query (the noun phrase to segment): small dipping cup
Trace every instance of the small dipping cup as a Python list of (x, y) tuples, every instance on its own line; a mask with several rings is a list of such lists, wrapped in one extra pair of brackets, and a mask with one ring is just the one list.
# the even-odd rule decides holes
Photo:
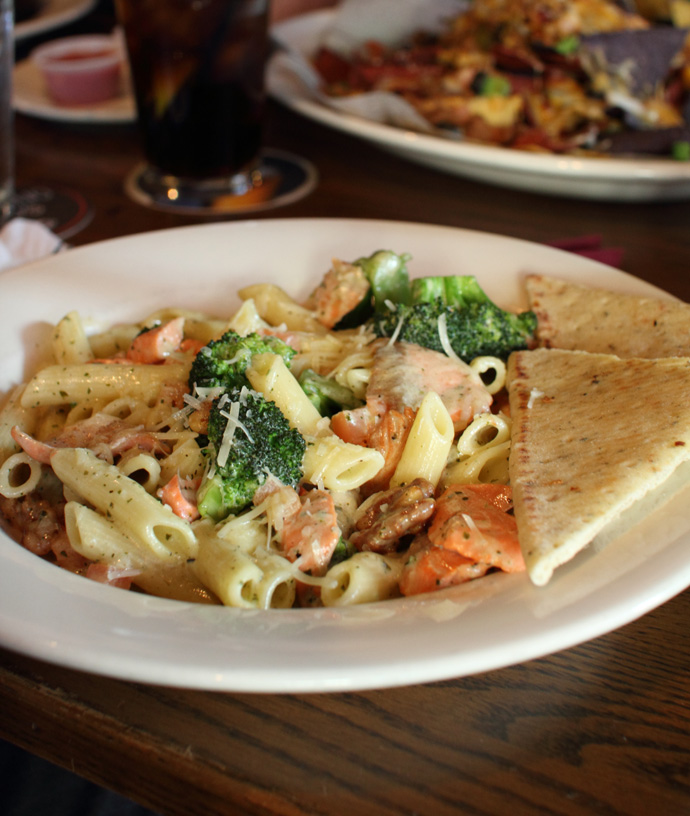
[(55, 103), (67, 106), (97, 104), (118, 96), (121, 87), (123, 60), (123, 49), (115, 38), (107, 35), (86, 35), (59, 39), (40, 46), (31, 53), (31, 58), (41, 71), (49, 95)]

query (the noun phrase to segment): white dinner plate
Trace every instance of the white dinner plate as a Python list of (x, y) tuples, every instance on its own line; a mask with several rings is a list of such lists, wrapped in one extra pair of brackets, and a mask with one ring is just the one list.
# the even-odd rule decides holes
[(136, 111), (134, 99), (127, 76), (123, 77), (121, 94), (97, 104), (85, 105), (62, 105), (55, 103), (49, 95), (42, 75), (37, 65), (29, 58), (16, 64), (13, 73), (13, 106), (15, 110), (24, 114), (44, 119), (89, 124), (110, 124), (135, 122), (136, 118)]
[[(627, 537), (602, 549), (592, 546), (558, 571), (547, 587), (535, 588), (524, 574), (496, 574), (435, 594), (354, 607), (255, 611), (171, 601), (101, 585), (62, 570), (0, 535), (0, 645), (40, 659), (108, 676), (165, 685), (226, 691), (287, 692), (343, 691), (404, 685), (468, 675), (526, 661), (597, 637), (644, 614), (690, 585), (690, 518), (685, 501), (666, 508), (661, 518), (634, 526)], [(77, 248), (2, 274), (3, 319), (0, 323), (0, 388), (3, 392), (31, 371), (38, 340), (50, 335), (50, 325), (73, 309), (99, 324), (139, 319), (161, 306), (195, 307), (230, 316), (238, 305), (237, 288), (261, 281), (278, 283), (298, 298), (304, 298), (336, 257), (354, 259), (384, 247), (413, 255), (409, 268), (413, 275), (475, 273), (490, 296), (505, 307), (524, 304), (521, 281), (524, 273), (537, 272), (634, 293), (657, 293), (653, 287), (614, 269), (565, 252), (509, 238), (451, 228), (398, 222), (318, 219), (282, 219), (203, 225), (143, 234)]]
[(23, 21), (16, 23), (14, 30), (15, 40), (18, 42), (68, 24), (86, 15), (95, 5), (97, 0), (41, 0), (37, 13)]
[[(314, 98), (291, 73), (278, 69), (275, 61), (268, 70), (268, 89), (273, 96), (294, 110), (313, 120), (373, 143), (406, 159), (450, 173), (497, 185), (539, 193), (577, 198), (622, 201), (658, 201), (690, 198), (690, 163), (664, 158), (592, 158), (536, 153), (495, 146), (475, 144), (422, 134), (343, 113)], [(273, 30), (274, 39), (307, 58), (312, 53), (333, 17), (334, 11), (326, 10), (299, 16), (277, 24)]]

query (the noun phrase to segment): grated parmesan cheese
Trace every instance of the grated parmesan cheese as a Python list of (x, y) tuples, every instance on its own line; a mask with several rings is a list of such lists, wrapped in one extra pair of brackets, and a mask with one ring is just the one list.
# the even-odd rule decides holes
[(462, 513), (461, 515), (466, 524), (470, 531), (474, 533), (480, 540), (484, 545), (488, 545), (486, 538), (482, 533), (475, 522), (473, 518), (468, 514)]
[(390, 339), (388, 344), (389, 346), (395, 343), (402, 329), (404, 321), (404, 317), (401, 317)]
[(438, 317), (438, 334), (441, 345), (446, 355), (457, 362), (463, 362), (457, 354), (456, 354), (451, 345), (447, 331), (447, 316), (445, 312)]
[(220, 447), (216, 458), (219, 466), (222, 467), (226, 464), (232, 444), (235, 432), (238, 426), (239, 411), (240, 407), (239, 403), (232, 403), (229, 412), (221, 411), (222, 415), (226, 417), (228, 421), (226, 425)]

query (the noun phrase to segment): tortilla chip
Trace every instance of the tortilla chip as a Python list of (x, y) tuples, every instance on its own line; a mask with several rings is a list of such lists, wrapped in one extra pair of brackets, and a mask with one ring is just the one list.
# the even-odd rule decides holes
[(586, 71), (589, 67), (593, 81), (597, 79), (601, 70), (605, 70), (608, 75), (625, 82), (625, 86), (632, 96), (639, 98), (647, 98), (669, 78), (674, 66), (674, 60), (683, 47), (688, 35), (688, 30), (669, 26), (656, 26), (650, 28), (603, 32), (582, 36), (579, 55), (585, 66)]
[(682, 462), (690, 459), (690, 358), (621, 359), (616, 356), (575, 351), (539, 349), (513, 353), (508, 362), (508, 385), (513, 428), (509, 468), (520, 543), (529, 576), (535, 585), (547, 584), (555, 568), (575, 557), (602, 528), (651, 490), (665, 481)]
[(575, 284), (540, 275), (529, 275), (525, 282), (531, 309), (536, 312), (538, 320), (537, 337), (538, 345), (545, 348), (576, 349), (595, 353), (614, 354), (623, 358), (637, 357), (646, 358), (690, 356), (690, 304), (611, 292)]

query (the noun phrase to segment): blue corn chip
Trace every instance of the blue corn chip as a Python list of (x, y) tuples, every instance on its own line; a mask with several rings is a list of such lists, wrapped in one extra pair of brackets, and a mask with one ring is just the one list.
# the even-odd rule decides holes
[(690, 29), (658, 26), (649, 29), (627, 30), (583, 36), (581, 40), (580, 54), (587, 51), (603, 56), (605, 61), (610, 68), (624, 67), (629, 70), (630, 83), (627, 90), (637, 97), (648, 95), (654, 87), (667, 79), (673, 59), (681, 49)]

